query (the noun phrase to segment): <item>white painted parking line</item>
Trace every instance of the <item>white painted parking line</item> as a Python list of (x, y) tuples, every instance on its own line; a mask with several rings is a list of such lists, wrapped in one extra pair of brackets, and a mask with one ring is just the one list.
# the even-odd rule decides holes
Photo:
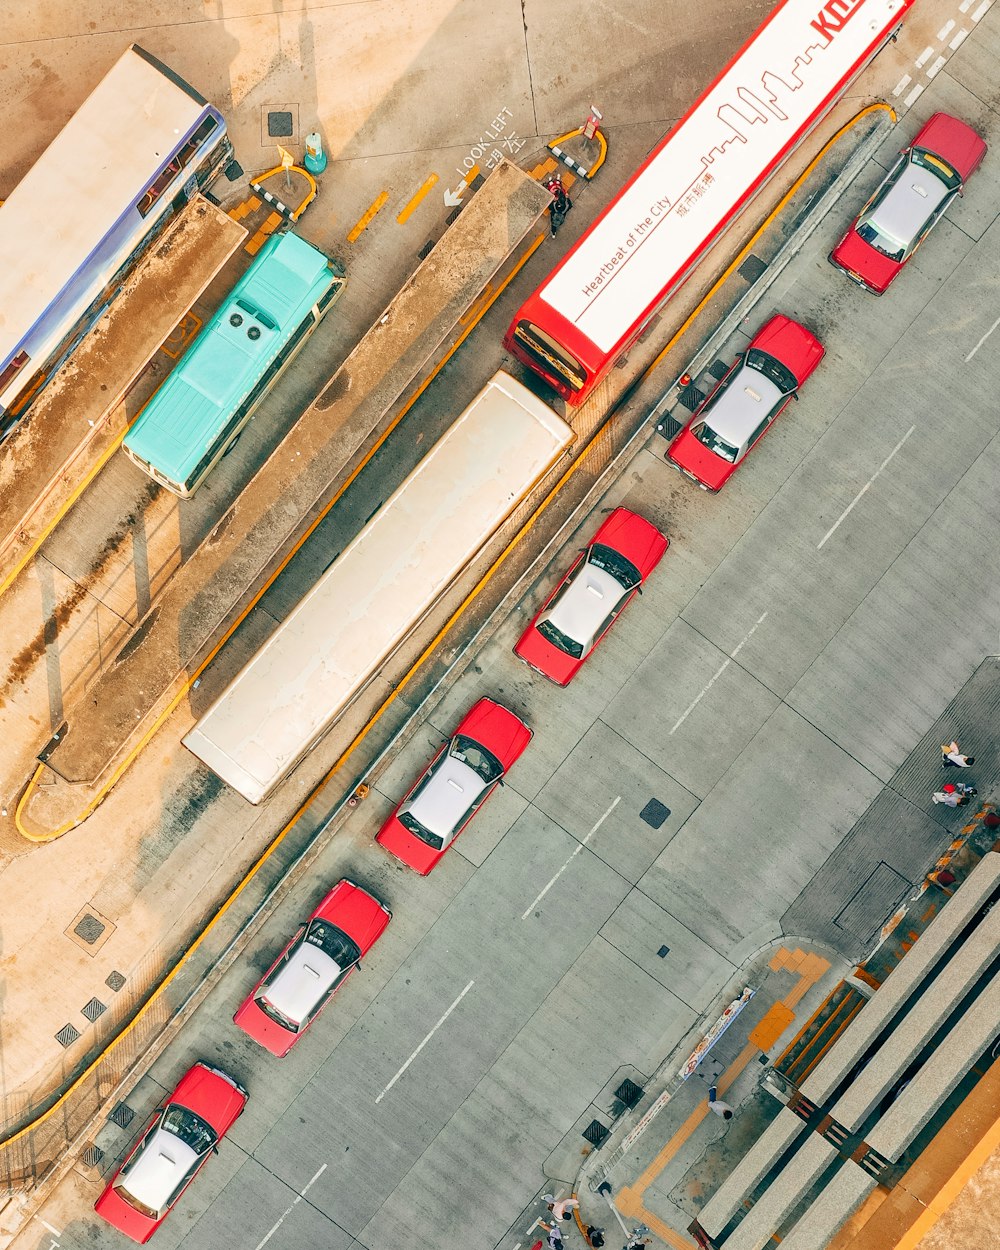
[(892, 96), (897, 97), (909, 85), (912, 80), (910, 75), (906, 74), (902, 78), (892, 90)]
[(979, 21), (982, 16), (988, 11), (992, 4), (993, 0), (982, 0), (982, 2), (972, 14), (970, 20), (975, 23)]
[(946, 57), (941, 54), (927, 70), (927, 75), (929, 79), (933, 79), (946, 62)]
[(401, 1067), (375, 1100), (376, 1105), (380, 1103), (386, 1094), (390, 1091), (438, 1030), (446, 1021), (475, 983), (474, 979), (470, 981)]
[(959, 5), (959, 11), (963, 14), (967, 12), (974, 0), (961, 0), (961, 2)]
[(283, 1214), (260, 1242), (256, 1245), (255, 1250), (261, 1250), (281, 1226), (294, 1207), (303, 1199), (310, 1188), (326, 1169), (328, 1165), (324, 1163), (306, 1185), (298, 1194), (293, 1203), (288, 1206)]
[(618, 805), (621, 799), (619, 794), (595, 824), (586, 836), (537, 896), (521, 916), (522, 921), (526, 919), (554, 885), (572, 861), (584, 848), (592, 837)]
[(932, 47), (928, 46), (923, 51), (916, 59), (915, 64), (917, 68), (922, 68), (928, 59), (933, 55), (934, 51)]
[(904, 100), (904, 105), (908, 107), (912, 105), (923, 91), (925, 86), (922, 84), (917, 84)]
[(668, 736), (672, 736), (683, 723), (698, 704), (713, 686), (732, 661), (739, 653), (766, 618), (767, 613), (765, 611), (736, 647), (730, 657), (726, 659), (710, 680), (691, 703), (673, 726)]
[(989, 337), (991, 336), (1000, 324), (1000, 317), (998, 317), (984, 335), (980, 339), (975, 346), (965, 358), (965, 363), (969, 363)]
[(40, 1223), (51, 1233), (58, 1238), (62, 1236), (62, 1233), (41, 1217), (37, 1215), (34, 1217)]
[(937, 34), (938, 40), (943, 42), (954, 28), (956, 24), (954, 20), (949, 20), (941, 30)]
[(817, 550), (821, 549), (866, 493), (915, 430), (915, 425), (913, 425), (883, 461), (877, 470), (863, 487), (831, 528), (817, 545)]
[(948, 46), (953, 51), (957, 49), (965, 39), (968, 33), (965, 29), (960, 29), (952, 39)]

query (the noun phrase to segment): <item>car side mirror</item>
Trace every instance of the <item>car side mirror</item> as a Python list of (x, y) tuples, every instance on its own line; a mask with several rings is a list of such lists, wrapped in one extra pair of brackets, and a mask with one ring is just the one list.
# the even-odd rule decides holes
[(639, 584), (636, 588), (636, 592), (640, 595), (644, 594), (643, 593), (643, 588), (641, 584)]
[(219, 1150), (217, 1146), (213, 1145), (211, 1149), (213, 1154), (217, 1155), (219, 1154)]
[(797, 403), (799, 399), (799, 395), (797, 391), (793, 393), (792, 399), (793, 398)]

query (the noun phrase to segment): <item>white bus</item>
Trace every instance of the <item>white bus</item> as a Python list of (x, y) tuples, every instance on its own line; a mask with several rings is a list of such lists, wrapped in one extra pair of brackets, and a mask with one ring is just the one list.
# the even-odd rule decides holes
[(422, 460), (183, 739), (184, 745), (251, 803), (260, 803), (316, 744), (552, 466), (574, 437), (571, 428), (525, 387), (500, 370)]
[(125, 51), (36, 161), (0, 209), (0, 438), (21, 418), (36, 395), (112, 301), (124, 279), (165, 224), (201, 189), (211, 182), (233, 155), (224, 120), (189, 84), (135, 44)]

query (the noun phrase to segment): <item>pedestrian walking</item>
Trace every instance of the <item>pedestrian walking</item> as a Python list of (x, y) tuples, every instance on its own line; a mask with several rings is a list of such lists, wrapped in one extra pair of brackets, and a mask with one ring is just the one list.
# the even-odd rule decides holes
[(604, 1229), (596, 1226), (588, 1226), (586, 1232), (587, 1239), (593, 1250), (598, 1250), (605, 1246)]
[(572, 1196), (571, 1197), (559, 1200), (554, 1200), (548, 1204), (556, 1220), (563, 1221), (571, 1220), (571, 1211), (579, 1208), (579, 1200)]
[(549, 1250), (564, 1250), (564, 1244), (561, 1231), (558, 1224), (554, 1223), (548, 1230), (547, 1243)]
[(723, 1100), (718, 1098), (717, 1093), (717, 1087), (713, 1085), (708, 1092), (708, 1100), (709, 1110), (727, 1121), (731, 1119), (734, 1113), (732, 1106)]
[(975, 757), (970, 757), (961, 753), (957, 740), (947, 744), (942, 744), (942, 767), (971, 767), (975, 762)]
[(549, 207), (551, 234), (553, 238), (572, 206), (572, 202), (562, 183), (561, 174), (556, 172), (546, 181), (545, 186), (553, 196), (553, 200)]
[(942, 804), (954, 808), (967, 802), (968, 790), (964, 787), (960, 788), (952, 783), (943, 786), (941, 791), (934, 793), (932, 797), (935, 804)]

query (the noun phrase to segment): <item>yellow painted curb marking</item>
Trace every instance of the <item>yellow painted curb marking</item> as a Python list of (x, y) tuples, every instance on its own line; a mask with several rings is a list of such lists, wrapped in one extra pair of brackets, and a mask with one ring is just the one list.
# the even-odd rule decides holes
[(418, 190), (398, 215), (396, 220), (400, 224), (404, 224), (433, 187), (439, 180), (439, 176), (435, 173), (431, 173)]
[(384, 190), (366, 211), (348, 234), (347, 241), (353, 243), (357, 240), (388, 200), (390, 194)]

